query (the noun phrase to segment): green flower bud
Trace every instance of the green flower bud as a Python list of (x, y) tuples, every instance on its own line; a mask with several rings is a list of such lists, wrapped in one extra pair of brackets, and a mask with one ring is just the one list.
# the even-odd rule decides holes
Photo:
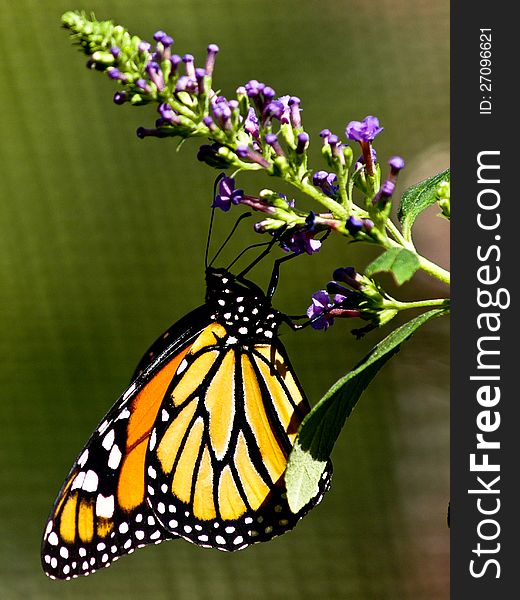
[(440, 215), (450, 220), (450, 181), (444, 181), (439, 183), (436, 189), (436, 193), (438, 204), (441, 210)]
[(115, 62), (115, 58), (112, 54), (108, 52), (97, 51), (92, 54), (92, 60), (99, 64), (110, 66)]

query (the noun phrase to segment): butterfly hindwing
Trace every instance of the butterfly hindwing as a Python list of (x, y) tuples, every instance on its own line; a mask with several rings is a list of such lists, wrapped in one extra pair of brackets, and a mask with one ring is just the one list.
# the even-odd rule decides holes
[(153, 430), (147, 458), (148, 485), (154, 488), (148, 499), (164, 528), (198, 545), (236, 551), (254, 543), (270, 539), (291, 529), (302, 516), (320, 500), (329, 483), (329, 470), (314, 501), (298, 514), (293, 514), (288, 507), (283, 476), (298, 427), (310, 408), (295, 377), (281, 342), (243, 346), (221, 324), (213, 323), (200, 334), (180, 365), (162, 404), (161, 415)]

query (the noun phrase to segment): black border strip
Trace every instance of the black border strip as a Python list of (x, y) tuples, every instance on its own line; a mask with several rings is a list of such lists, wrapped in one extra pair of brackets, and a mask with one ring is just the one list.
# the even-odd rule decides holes
[[(518, 271), (515, 227), (518, 199), (512, 188), (515, 175), (512, 146), (516, 141), (516, 113), (513, 109), (514, 87), (518, 65), (517, 37), (514, 33), (515, 21), (506, 3), (475, 1), (470, 3), (451, 1), (451, 60), (452, 91), (451, 128), (452, 195), (453, 199), (452, 269), (454, 274), (452, 326), (451, 467), (451, 596), (453, 600), (509, 599), (517, 579), (520, 494), (518, 482), (519, 401), (515, 373), (517, 352), (513, 345), (518, 326), (514, 319), (513, 275)], [(491, 29), (491, 74), (481, 63), (481, 50), (487, 47), (481, 29)], [(500, 449), (477, 449), (477, 436), (480, 432), (488, 442), (500, 442)], [(500, 471), (471, 470), (470, 462), (472, 453), (476, 465), (488, 462), (499, 467)], [(502, 306), (483, 307), (489, 296), (482, 293), (478, 302), (478, 288), (488, 291)], [(478, 181), (479, 153), (481, 163), (499, 165), (499, 169), (484, 168)], [(500, 201), (495, 209), (479, 207), (479, 193), (481, 204), (491, 206), (493, 197)], [(495, 223), (500, 214), (500, 225), (486, 229), (482, 226)], [(479, 366), (479, 353), (483, 348), (500, 354), (481, 353)], [(500, 388), (500, 400), (491, 407), (498, 393), (495, 388)], [(493, 280), (499, 275), (497, 283), (482, 283), (483, 279)], [(483, 313), (495, 313), (496, 317), (482, 318)], [(511, 305), (507, 307), (507, 294), (511, 292)], [(491, 333), (489, 324), (499, 328)], [(480, 80), (481, 75), (492, 81)]]

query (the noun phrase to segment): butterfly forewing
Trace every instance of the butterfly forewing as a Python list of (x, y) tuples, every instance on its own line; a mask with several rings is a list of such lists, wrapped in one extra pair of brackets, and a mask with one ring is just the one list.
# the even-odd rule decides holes
[(150, 434), (164, 395), (177, 368), (190, 346), (190, 337), (184, 336), (181, 342), (177, 340), (164, 350), (162, 356), (148, 361), (146, 369), (130, 386), (105, 417), (91, 437), (73, 466), (59, 494), (45, 528), (42, 549), (42, 562), (45, 572), (52, 577), (66, 579), (80, 575), (86, 575), (109, 565), (120, 556), (132, 552), (137, 547), (177, 537), (159, 525), (147, 501), (148, 492), (145, 479), (145, 460)]

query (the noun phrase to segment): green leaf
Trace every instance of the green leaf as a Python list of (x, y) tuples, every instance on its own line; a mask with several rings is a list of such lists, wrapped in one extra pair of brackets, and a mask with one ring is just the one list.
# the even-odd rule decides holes
[(388, 272), (392, 273), (398, 285), (400, 285), (409, 280), (419, 268), (420, 265), (418, 256), (412, 251), (402, 248), (390, 248), (369, 264), (365, 270), (366, 275), (371, 276), (375, 273), (382, 272)]
[(437, 200), (436, 193), (437, 185), (443, 181), (450, 181), (450, 170), (448, 169), (440, 173), (411, 187), (404, 192), (398, 210), (398, 217), (402, 225), (402, 231), (405, 239), (410, 240), (411, 236), (411, 229), (415, 220), (420, 213)]
[(395, 330), (373, 348), (356, 367), (335, 383), (304, 419), (293, 449), (290, 455), (285, 478), (288, 494), (288, 501), (291, 509), (295, 514), (315, 496), (319, 481), (329, 458), (334, 445), (345, 423), (363, 392), (386, 362), (399, 350), (400, 344), (406, 340), (422, 325), (430, 319), (446, 313), (445, 309), (434, 309), (409, 321)]

